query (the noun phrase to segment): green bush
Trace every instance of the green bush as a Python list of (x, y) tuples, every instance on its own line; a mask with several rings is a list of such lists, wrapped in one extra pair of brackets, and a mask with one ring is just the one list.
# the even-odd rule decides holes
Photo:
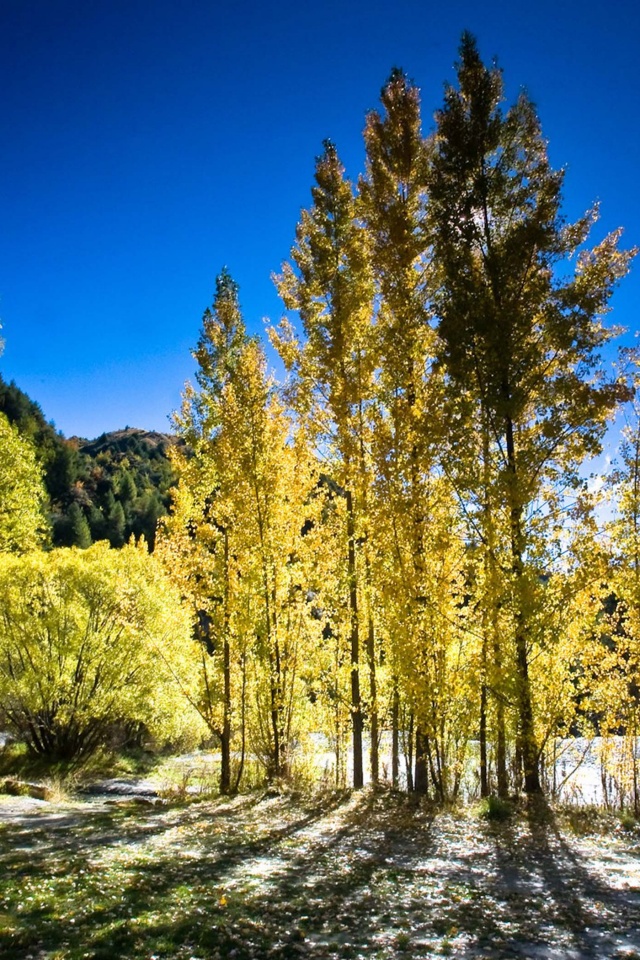
[(478, 813), (481, 818), (492, 821), (504, 821), (510, 818), (513, 813), (513, 805), (508, 801), (500, 798), (494, 795), (488, 797), (483, 799), (480, 804)]

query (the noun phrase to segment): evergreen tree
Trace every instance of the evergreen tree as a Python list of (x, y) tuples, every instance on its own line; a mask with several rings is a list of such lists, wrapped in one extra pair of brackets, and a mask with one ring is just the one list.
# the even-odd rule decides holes
[(74, 502), (69, 509), (67, 516), (69, 527), (69, 546), (76, 546), (84, 550), (92, 544), (92, 538), (88, 522), (82, 509), (77, 502)]
[(112, 547), (121, 547), (125, 542), (126, 520), (124, 510), (120, 501), (114, 501), (107, 518), (107, 537)]

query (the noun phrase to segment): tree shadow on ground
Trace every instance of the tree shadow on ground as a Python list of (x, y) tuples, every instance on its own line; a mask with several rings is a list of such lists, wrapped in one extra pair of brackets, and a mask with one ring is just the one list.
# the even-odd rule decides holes
[(135, 808), (48, 821), (34, 818), (10, 831), (0, 831), (0, 954), (8, 960), (38, 957), (147, 960), (151, 957), (207, 960), (271, 958), (428, 957), (445, 954), (461, 958), (573, 957), (591, 960), (617, 956), (616, 937), (626, 936), (630, 944), (640, 924), (640, 896), (608, 885), (565, 837), (547, 808), (532, 808), (509, 824), (495, 824), (412, 805), (402, 795), (366, 790), (356, 794), (327, 794), (311, 798), (261, 795), (170, 810)]
[(5, 887), (4, 904), (15, 906), (12, 918), (0, 916), (0, 955), (9, 958), (23, 958), (29, 950), (58, 949), (64, 956), (121, 957), (150, 956), (145, 943), (153, 941), (166, 956), (179, 956), (175, 951), (212, 938), (199, 931), (198, 915), (213, 916), (213, 929), (220, 919), (220, 935), (213, 938), (225, 943), (226, 904), (220, 893), (236, 866), (259, 860), (341, 804), (343, 797), (335, 794), (302, 804), (295, 800), (281, 799), (271, 814), (261, 815), (259, 797), (247, 798), (234, 805), (205, 805), (167, 812), (121, 810), (78, 818), (51, 824), (34, 829), (29, 821), (13, 832), (10, 845), (5, 830), (0, 858), (1, 889)]
[(633, 952), (640, 949), (640, 897), (637, 892), (619, 890), (604, 880), (598, 871), (561, 831), (553, 811), (542, 797), (537, 797), (527, 803), (524, 819), (489, 829), (494, 838), (497, 870), (495, 877), (496, 899), (506, 899), (521, 916), (518, 933), (512, 944), (517, 954), (546, 955), (537, 948), (552, 944), (565, 951), (564, 955), (589, 960), (601, 960), (606, 956), (618, 956), (620, 937), (625, 940), (624, 949)]

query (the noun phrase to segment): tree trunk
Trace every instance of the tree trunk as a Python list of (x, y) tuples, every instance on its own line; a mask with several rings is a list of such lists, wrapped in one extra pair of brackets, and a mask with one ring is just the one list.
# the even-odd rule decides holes
[(223, 648), (224, 698), (223, 727), (220, 733), (221, 759), (220, 792), (224, 795), (231, 793), (231, 770), (230, 766), (231, 756), (231, 724), (230, 719), (231, 697), (230, 672), (230, 651), (229, 642), (225, 638)]
[(391, 717), (392, 727), (392, 748), (391, 767), (392, 785), (394, 789), (398, 789), (399, 779), (399, 718), (400, 706), (399, 701), (398, 678), (394, 676), (392, 682), (393, 687)]
[(370, 708), (370, 763), (371, 779), (374, 784), (379, 782), (379, 721), (377, 703), (377, 684), (375, 654), (375, 639), (373, 618), (370, 614), (368, 625), (367, 652), (369, 664)]
[(407, 732), (405, 734), (405, 761), (407, 781), (407, 793), (414, 793), (413, 758), (413, 744), (414, 738), (413, 734), (414, 726), (414, 716), (411, 712), (409, 719)]
[[(483, 675), (483, 681), (481, 686), (480, 707), (480, 724), (479, 735), (480, 757), (480, 794), (482, 798), (489, 797), (489, 792), (487, 750), (487, 686)], [(484, 654), (484, 647), (485, 641), (483, 641), (483, 660), (487, 660)]]
[(270, 695), (271, 705), (270, 714), (273, 742), (273, 746), (271, 760), (271, 776), (278, 780), (282, 775), (281, 763), (282, 745), (281, 740), (279, 692), (278, 671), (278, 665), (275, 664), (272, 656), (270, 667), (271, 672), (270, 685)]
[(528, 671), (528, 661), (526, 645), (526, 636), (524, 630), (519, 626), (516, 630), (516, 653), (518, 673), (518, 700), (520, 724), (520, 745), (524, 778), (524, 788), (527, 795), (542, 793), (539, 775), (538, 764), (538, 752), (535, 740), (532, 704)]
[(234, 795), (238, 792), (244, 769), (246, 750), (246, 653), (242, 653), (242, 678), (241, 701), (241, 751), (240, 760), (233, 790)]
[(225, 529), (224, 535), (225, 591), (224, 601), (223, 676), (223, 724), (220, 737), (221, 745), (221, 758), (220, 791), (223, 795), (229, 794), (231, 790), (231, 771), (230, 767), (231, 753), (231, 673), (229, 636), (230, 624), (230, 597), (229, 540), (228, 534)]
[(499, 698), (496, 705), (496, 760), (497, 790), (499, 798), (506, 799), (508, 795), (508, 785), (507, 762), (505, 712), (503, 701)]
[(428, 769), (427, 746), (427, 739), (419, 726), (417, 726), (415, 740), (415, 760), (414, 793), (421, 795), (426, 795), (428, 791)]
[(637, 706), (633, 707), (633, 731), (631, 749), (632, 747), (633, 781), (633, 804), (634, 816), (637, 821), (640, 809), (639, 798), (638, 768), (637, 747)]
[(355, 530), (353, 499), (351, 491), (346, 491), (348, 554), (349, 603), (351, 627), (351, 706), (353, 745), (353, 788), (361, 788), (364, 784), (362, 739), (363, 733), (363, 720), (359, 671), (359, 620), (357, 584)]
[[(482, 417), (482, 431), (485, 497), (484, 517), (486, 543), (485, 558), (485, 593), (488, 585), (489, 605), (485, 604), (485, 626), (482, 651), (483, 663), (483, 688), (481, 692), (481, 728), (484, 720), (485, 753), (484, 760), (484, 778), (482, 774), (483, 763), (481, 759), (481, 794), (486, 797), (490, 792), (487, 757), (487, 744), (488, 680), (490, 676), (495, 704), (495, 737), (497, 790), (499, 798), (506, 799), (508, 792), (508, 781), (506, 759), (506, 741), (504, 704), (501, 693), (503, 677), (503, 667), (498, 618), (499, 602), (499, 586), (496, 568), (496, 551), (490, 467), (490, 441), (491, 425), (487, 410), (483, 406)], [(490, 672), (487, 651), (490, 636), (492, 640), (493, 656)], [(482, 736), (481, 732), (481, 755), (482, 751)]]
[(517, 698), (519, 718), (520, 745), (524, 778), (524, 788), (527, 795), (542, 793), (538, 767), (538, 751), (535, 738), (533, 708), (528, 667), (527, 630), (522, 601), (524, 573), (523, 564), (522, 510), (518, 501), (516, 486), (517, 479), (513, 422), (508, 416), (505, 424), (507, 463), (510, 479), (510, 513), (512, 572), (514, 577), (517, 608), (515, 612), (515, 638), (517, 681)]

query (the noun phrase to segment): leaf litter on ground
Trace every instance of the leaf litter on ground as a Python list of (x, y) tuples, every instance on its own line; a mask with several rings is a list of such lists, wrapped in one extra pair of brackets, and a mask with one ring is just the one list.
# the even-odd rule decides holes
[(570, 958), (576, 960), (640, 958), (640, 848), (637, 831), (575, 832), (569, 819), (546, 809), (522, 809), (505, 822), (486, 821), (469, 809), (448, 812), (410, 802), (401, 795), (370, 789), (356, 793), (260, 794), (174, 807), (111, 807), (78, 803), (32, 806), (0, 801), (0, 955), (7, 960), (79, 960), (85, 958), (248, 960), (255, 958), (434, 958)]

